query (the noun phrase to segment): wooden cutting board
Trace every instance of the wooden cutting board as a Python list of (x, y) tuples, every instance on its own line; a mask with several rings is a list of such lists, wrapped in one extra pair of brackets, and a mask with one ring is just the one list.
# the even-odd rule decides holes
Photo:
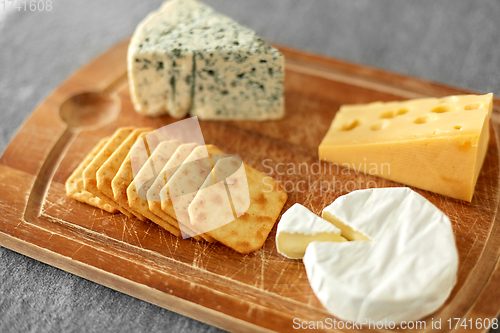
[[(285, 259), (275, 251), (275, 227), (262, 249), (247, 255), (241, 255), (222, 245), (178, 239), (154, 224), (107, 213), (65, 197), (64, 182), (72, 171), (99, 139), (126, 125), (159, 127), (176, 121), (170, 117), (148, 118), (134, 113), (126, 80), (126, 53), (128, 41), (124, 41), (84, 67), (64, 83), (37, 108), (19, 131), (0, 159), (0, 245), (98, 283), (201, 321), (232, 331), (293, 331), (293, 319), (321, 321), (331, 316), (321, 305), (310, 288), (302, 261)], [(467, 93), (462, 90), (281, 47), (286, 59), (286, 118), (278, 121), (260, 122), (200, 121), (205, 141), (217, 146), (225, 152), (241, 156), (247, 164), (282, 181), (290, 192), (284, 211), (297, 202), (318, 213), (340, 195), (356, 188), (364, 188), (371, 180), (381, 187), (402, 185), (374, 177), (341, 169), (317, 175), (318, 161), (317, 148), (340, 105)], [(499, 202), (499, 132), (495, 121), (500, 113), (500, 100), (496, 99), (494, 109), (491, 138), (485, 162), (471, 204), (424, 191), (416, 190), (449, 216), (452, 222), (460, 257), (458, 282), (446, 304), (426, 320), (428, 331), (432, 331), (430, 319), (442, 318), (442, 331), (449, 331), (448, 318), (495, 319), (500, 312), (500, 226), (497, 214)], [(60, 105), (75, 93), (105, 89), (117, 91), (122, 103), (119, 118), (104, 127), (80, 132), (68, 132), (58, 113)], [(327, 192), (305, 191), (292, 186), (302, 180), (308, 183), (323, 181), (332, 182), (333, 177), (349, 185)], [(298, 168), (301, 162), (309, 165), (290, 175), (290, 167)], [(323, 171), (328, 164), (319, 163)]]

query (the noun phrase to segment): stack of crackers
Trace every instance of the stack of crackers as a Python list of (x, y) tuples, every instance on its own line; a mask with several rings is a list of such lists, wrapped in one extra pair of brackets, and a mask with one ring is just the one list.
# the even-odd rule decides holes
[(287, 199), (287, 195), (280, 183), (245, 164), (237, 156), (226, 155), (213, 145), (199, 145), (195, 143), (184, 143), (163, 137), (151, 128), (124, 127), (117, 130), (111, 137), (103, 139), (96, 145), (66, 181), (66, 192), (69, 197), (102, 209), (110, 213), (122, 213), (131, 218), (136, 218), (145, 222), (150, 220), (178, 237), (191, 237), (199, 241), (219, 242), (241, 253), (248, 253), (261, 248), (275, 223)]

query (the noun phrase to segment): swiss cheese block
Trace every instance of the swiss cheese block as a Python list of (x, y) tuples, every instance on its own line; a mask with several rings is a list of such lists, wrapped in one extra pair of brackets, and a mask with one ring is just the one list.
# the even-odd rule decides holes
[(462, 200), (471, 201), (482, 164), (486, 154), (489, 136), (489, 120), (492, 109), (492, 93), (484, 95), (467, 95), (419, 99), (401, 102), (379, 102), (363, 105), (343, 105), (335, 116), (330, 128), (319, 147), (319, 157), (323, 160), (388, 179)]
[(456, 283), (458, 266), (458, 254), (450, 221), (447, 216), (419, 194), (407, 188), (381, 188), (355, 191), (340, 197), (322, 211), (326, 219), (334, 218), (331, 222), (345, 225), (350, 230), (361, 233), (370, 239), (366, 241), (331, 242), (311, 242), (307, 248), (303, 260), (311, 287), (318, 298), (328, 311), (340, 319), (353, 321), (370, 320), (375, 322), (387, 320), (396, 323), (416, 320), (437, 310), (447, 299)]
[(185, 116), (188, 112), (203, 119), (238, 119), (261, 120), (281, 118), (284, 114), (283, 90), (284, 70), (284, 56), (260, 38), (253, 31), (218, 13), (209, 7), (195, 0), (172, 0), (167, 2), (157, 11), (149, 15), (137, 28), (132, 38), (128, 52), (128, 71), (132, 101), (137, 112), (153, 116), (168, 114), (177, 118)]
[(291, 259), (302, 259), (307, 247), (311, 242), (316, 241), (346, 242), (345, 238), (341, 236), (341, 230), (329, 222), (319, 217), (300, 204), (296, 203), (283, 214), (278, 225), (276, 240), (276, 246), (279, 253)]

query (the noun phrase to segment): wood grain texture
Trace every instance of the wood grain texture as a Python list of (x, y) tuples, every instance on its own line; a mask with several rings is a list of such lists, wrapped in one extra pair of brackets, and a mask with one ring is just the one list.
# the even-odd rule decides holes
[[(117, 127), (131, 125), (157, 128), (176, 121), (169, 117), (149, 118), (138, 115), (133, 111), (127, 87), (116, 81), (126, 70), (125, 57), (128, 41), (124, 41), (76, 73), (39, 106), (18, 133), (0, 159), (0, 245), (112, 288), (210, 324), (234, 331), (293, 331), (293, 319), (322, 320), (331, 316), (320, 304), (310, 288), (302, 262), (284, 258), (276, 252), (274, 228), (261, 250), (245, 255), (239, 254), (222, 245), (176, 238), (154, 224), (104, 212), (66, 197), (63, 183), (78, 164), (100, 139), (113, 133)], [(428, 96), (441, 96), (464, 93), (460, 90), (280, 47), (287, 60), (285, 87), (287, 116), (283, 120), (264, 122), (200, 122), (205, 141), (228, 153), (241, 156), (247, 164), (283, 182), (290, 194), (283, 212), (297, 201), (317, 213), (339, 196), (351, 190), (375, 184), (380, 187), (402, 186), (396, 183), (340, 168), (330, 171), (327, 163), (318, 163), (317, 148), (341, 104), (396, 100)], [(452, 317), (495, 318), (500, 310), (499, 284), (500, 226), (497, 214), (499, 199), (499, 141), (496, 123), (491, 122), (492, 133), (485, 162), (471, 203), (462, 202), (421, 190), (416, 190), (446, 213), (452, 222), (460, 257), (458, 283), (445, 305), (427, 319), (427, 331), (431, 331), (430, 318), (445, 320)], [(50, 151), (65, 131), (65, 124), (58, 118), (58, 106), (69, 97), (80, 92), (102, 90), (118, 90), (122, 105), (120, 116), (109, 125), (74, 135), (60, 158), (57, 169), (40, 171)], [(35, 188), (37, 177), (49, 181), (47, 193)], [(321, 192), (317, 184), (334, 184), (339, 180), (343, 186)], [(499, 114), (500, 101), (495, 99), (494, 114)], [(27, 206), (29, 195), (38, 206)], [(296, 173), (286, 172), (292, 166)]]

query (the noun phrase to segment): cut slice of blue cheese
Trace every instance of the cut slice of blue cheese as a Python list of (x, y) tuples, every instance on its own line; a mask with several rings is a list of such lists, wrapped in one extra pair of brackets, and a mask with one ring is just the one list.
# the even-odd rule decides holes
[(155, 116), (167, 113), (176, 118), (182, 117), (189, 113), (202, 119), (240, 119), (261, 120), (281, 118), (284, 114), (283, 88), (284, 72), (284, 57), (279, 51), (271, 47), (251, 30), (241, 26), (229, 18), (194, 0), (173, 0), (164, 4), (160, 10), (150, 15), (137, 29), (133, 36), (128, 55), (129, 77), (132, 99), (135, 108), (139, 113)]
[[(164, 114), (167, 110), (173, 110), (169, 113), (176, 118), (184, 117), (190, 108), (191, 100), (191, 84), (188, 88), (182, 87), (182, 81), (178, 79), (182, 71), (192, 71), (192, 56), (190, 52), (185, 56), (180, 53), (182, 41), (172, 39), (170, 34), (180, 25), (186, 25), (205, 15), (213, 15), (213, 10), (197, 1), (187, 0), (172, 0), (164, 3), (160, 9), (150, 14), (138, 25), (129, 45), (127, 60), (131, 97), (135, 110), (142, 114), (153, 116)], [(181, 82), (176, 90), (176, 82)]]
[(372, 241), (351, 241), (342, 243), (328, 242), (311, 242), (307, 248), (303, 260), (312, 290), (326, 309), (335, 316), (341, 319), (359, 322), (363, 320), (400, 322), (417, 320), (437, 310), (447, 299), (456, 282), (458, 266), (458, 254), (450, 221), (446, 215), (419, 194), (407, 188), (382, 188), (355, 191), (341, 197), (323, 210), (323, 216), (343, 229), (352, 232), (359, 232), (369, 237)]
[[(160, 111), (164, 113), (167, 111), (172, 116), (176, 118), (184, 117), (193, 107), (193, 98), (195, 77), (194, 68), (195, 70), (194, 57), (196, 50), (205, 50), (205, 42), (197, 28), (193, 28), (193, 25), (198, 26), (200, 20), (205, 17), (214, 17), (215, 13), (212, 9), (198, 3), (201, 7), (194, 7), (189, 18), (180, 22), (167, 34), (158, 39), (156, 48), (161, 48), (160, 52), (164, 52), (169, 60), (165, 64), (165, 69), (167, 74), (168, 82), (158, 82), (157, 85), (167, 85), (167, 91), (165, 108)], [(187, 1), (196, 3), (198, 2), (191, 0)]]
[(341, 236), (341, 230), (329, 222), (319, 217), (300, 204), (296, 203), (284, 213), (278, 225), (276, 239), (276, 244), (278, 252), (288, 258), (293, 259), (300, 259), (304, 256), (307, 246), (314, 241), (327, 242), (346, 242), (345, 238)]

